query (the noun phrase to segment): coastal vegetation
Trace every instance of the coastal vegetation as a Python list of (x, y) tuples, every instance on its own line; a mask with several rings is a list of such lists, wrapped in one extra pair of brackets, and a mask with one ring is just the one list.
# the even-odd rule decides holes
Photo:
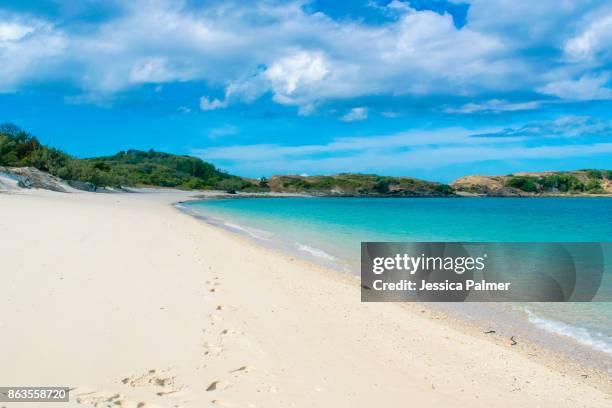
[(587, 193), (598, 194), (605, 193), (602, 183), (610, 180), (609, 176), (611, 172), (604, 172), (596, 170), (585, 170), (581, 172), (547, 174), (539, 176), (510, 176), (506, 182), (508, 186), (516, 188), (522, 191), (534, 193), (550, 192), (569, 193)]
[(367, 174), (342, 173), (328, 176), (304, 176), (292, 175), (274, 176), (267, 181), (272, 191), (292, 193), (298, 193), (370, 196), (443, 196), (454, 195), (453, 188), (445, 184), (425, 181), (408, 177), (392, 177)]
[(254, 192), (269, 192), (302, 193), (328, 195), (409, 196), (444, 196), (453, 194), (453, 189), (448, 185), (424, 181), (406, 177), (392, 177), (358, 174), (342, 174), (330, 176), (275, 176), (269, 179), (263, 178), (256, 180), (235, 176), (219, 170), (213, 165), (195, 157), (175, 155), (152, 150), (146, 151), (133, 150), (121, 151), (115, 155), (83, 159), (75, 158), (60, 150), (41, 144), (37, 138), (12, 124), (0, 125), (0, 166), (11, 167), (32, 167), (67, 181), (72, 186), (83, 189), (95, 190), (102, 187), (156, 186), (186, 189), (213, 189), (226, 191), (232, 193), (239, 191)]
[(600, 170), (586, 169), (577, 171), (557, 172), (527, 173), (512, 174), (505, 176), (467, 176), (454, 181), (453, 186), (456, 190), (471, 193), (499, 196), (534, 195), (567, 195), (612, 194), (612, 170)]
[(116, 155), (86, 159), (75, 158), (60, 150), (41, 144), (36, 137), (11, 124), (0, 125), (0, 166), (13, 167), (33, 167), (69, 182), (76, 186), (94, 190), (100, 187), (145, 186), (174, 187), (188, 189), (259, 190), (259, 185), (243, 178), (231, 175), (219, 170), (213, 165), (194, 157), (173, 155), (152, 150), (146, 151), (131, 150), (118, 152)]
[[(35, 174), (36, 180), (31, 180), (30, 185), (42, 184), (41, 174), (47, 173), (65, 181), (73, 187), (93, 191), (109, 187), (166, 187), (201, 190), (214, 189), (229, 192), (269, 192), (345, 196), (422, 197), (439, 197), (472, 194), (495, 196), (612, 194), (612, 171), (591, 169), (565, 172), (520, 173), (503, 176), (468, 176), (460, 178), (450, 185), (411, 178), (349, 173), (320, 176), (280, 175), (257, 180), (231, 175), (196, 157), (177, 155), (151, 150), (146, 151), (134, 150), (121, 151), (115, 155), (83, 159), (72, 156), (58, 149), (44, 145), (34, 136), (12, 124), (0, 125), (0, 167), (33, 168), (45, 173)], [(15, 172), (22, 177), (28, 172)]]

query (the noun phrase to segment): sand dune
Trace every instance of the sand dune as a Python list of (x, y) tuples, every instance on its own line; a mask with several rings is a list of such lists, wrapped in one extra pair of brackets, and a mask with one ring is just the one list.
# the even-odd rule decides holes
[(412, 312), (401, 305), (361, 303), (357, 284), (347, 277), (256, 246), (245, 239), (206, 225), (169, 205), (190, 195), (180, 192), (129, 194), (57, 193), (35, 190), (11, 194), (0, 194), (0, 256), (3, 280), (0, 289), (1, 366), (0, 385), (52, 385), (73, 387), (70, 406), (171, 407), (440, 407), (521, 407), (610, 407), (610, 390), (587, 383), (576, 373), (563, 373), (516, 351), (510, 344), (497, 344), (485, 336), (477, 337), (458, 330), (424, 312)]

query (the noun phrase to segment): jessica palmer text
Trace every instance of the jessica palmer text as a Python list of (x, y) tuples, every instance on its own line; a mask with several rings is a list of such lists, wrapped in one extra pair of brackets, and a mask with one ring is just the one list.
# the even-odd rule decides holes
[(512, 283), (506, 282), (486, 282), (485, 280), (477, 281), (467, 279), (465, 282), (451, 282), (447, 280), (443, 282), (429, 282), (425, 280), (421, 280), (418, 287), (417, 282), (408, 280), (402, 280), (395, 282), (384, 282), (381, 280), (375, 280), (373, 283), (374, 290), (391, 291), (450, 291), (460, 291), (464, 290), (483, 291), (507, 291)]

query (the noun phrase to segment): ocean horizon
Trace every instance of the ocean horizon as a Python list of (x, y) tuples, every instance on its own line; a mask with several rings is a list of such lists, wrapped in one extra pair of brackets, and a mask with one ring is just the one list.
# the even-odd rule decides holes
[[(360, 243), (364, 241), (408, 242), (606, 242), (612, 234), (612, 198), (396, 198), (285, 197), (281, 198), (217, 198), (179, 203), (181, 209), (207, 222), (251, 238), (259, 243), (331, 268), (359, 275)], [(612, 323), (609, 318), (612, 308), (608, 302), (586, 303), (517, 303), (499, 304), (492, 307), (505, 316), (518, 321), (525, 326), (525, 332), (532, 325), (555, 336), (560, 336), (584, 348), (612, 355)], [(445, 309), (451, 313), (482, 314), (481, 324), (490, 320), (491, 306), (485, 312), (466, 306), (455, 306)], [(612, 288), (612, 260), (607, 259), (603, 285)]]

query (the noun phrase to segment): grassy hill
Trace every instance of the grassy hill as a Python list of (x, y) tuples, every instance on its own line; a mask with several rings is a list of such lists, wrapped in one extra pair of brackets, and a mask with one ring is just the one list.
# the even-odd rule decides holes
[(270, 189), (275, 192), (304, 193), (323, 195), (370, 196), (400, 196), (404, 197), (417, 196), (446, 196), (453, 195), (453, 189), (448, 185), (406, 177), (393, 177), (364, 174), (343, 173), (329, 176), (300, 176), (294, 175), (272, 176), (268, 182)]
[(612, 194), (612, 170), (591, 170), (586, 170), (559, 172), (519, 173), (503, 176), (466, 176), (458, 179), (451, 184), (457, 191), (493, 196), (526, 196), (549, 195), (595, 195)]
[(134, 150), (122, 151), (112, 156), (79, 159), (71, 156), (57, 149), (42, 145), (37, 138), (15, 126), (10, 124), (0, 126), (0, 166), (13, 167), (32, 167), (55, 176), (81, 188), (95, 189), (100, 187), (151, 186), (172, 187), (186, 189), (217, 189), (231, 192), (236, 191), (300, 193), (324, 195), (395, 196), (444, 196), (453, 194), (453, 189), (447, 185), (429, 182), (406, 177), (392, 177), (358, 174), (341, 174), (329, 176), (275, 176), (270, 179), (254, 180), (231, 175), (219, 170), (213, 165), (194, 157), (176, 155), (153, 151), (142, 151)]
[(147, 151), (129, 150), (120, 152), (112, 156), (79, 159), (57, 149), (41, 144), (36, 137), (13, 125), (0, 125), (0, 167), (32, 167), (67, 181), (75, 187), (93, 190), (103, 187), (155, 186), (188, 189), (214, 189), (232, 192), (238, 191), (294, 193), (341, 196), (430, 197), (453, 196), (464, 193), (498, 196), (570, 195), (587, 194), (612, 194), (612, 170), (585, 170), (566, 172), (520, 173), (504, 176), (468, 176), (460, 178), (450, 185), (425, 181), (408, 177), (392, 177), (369, 174), (346, 173), (324, 176), (278, 175), (268, 179), (254, 180), (231, 175), (218, 169), (213, 165), (195, 157), (175, 155), (151, 150)]
[(190, 156), (181, 156), (158, 152), (132, 150), (120, 152), (114, 156), (80, 159), (73, 157), (57, 149), (42, 145), (37, 138), (13, 125), (1, 125), (0, 130), (0, 166), (15, 167), (33, 167), (68, 181), (86, 183), (94, 187), (147, 186), (173, 187), (187, 189), (258, 190), (258, 184), (246, 179), (228, 174), (217, 169), (211, 164)]

